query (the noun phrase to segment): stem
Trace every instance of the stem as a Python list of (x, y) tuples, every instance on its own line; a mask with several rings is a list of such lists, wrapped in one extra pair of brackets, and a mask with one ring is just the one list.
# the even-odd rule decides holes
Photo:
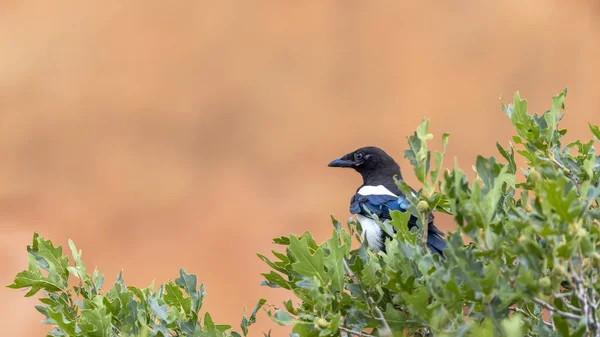
[(534, 318), (539, 320), (544, 324), (549, 327), (554, 331), (555, 331), (555, 327), (553, 323), (551, 322), (547, 322), (542, 319), (537, 317), (526, 311), (520, 308), (516, 307), (509, 307), (509, 310), (511, 310), (522, 314), (531, 318)]
[(553, 154), (548, 152), (547, 154), (549, 158), (552, 162), (554, 164), (559, 168), (565, 173), (568, 175), (571, 175), (571, 170), (564, 166), (564, 165), (557, 161)]
[(580, 320), (584, 318), (580, 315), (572, 314), (573, 313), (565, 312), (560, 310), (548, 303), (542, 300), (537, 298), (533, 298), (533, 302), (537, 304), (562, 317), (576, 320)]
[(419, 214), (421, 215), (422, 230), (423, 231), (422, 238), (422, 243), (426, 252), (427, 252), (428, 228), (428, 217), (429, 213), (427, 212), (423, 212)]
[(569, 309), (576, 312), (581, 312), (581, 309), (570, 304), (568, 300), (567, 299), (563, 297), (562, 300), (564, 305)]
[(595, 302), (596, 295), (592, 287), (591, 294), (591, 299), (585, 286), (582, 277), (577, 273), (573, 271), (572, 275), (574, 286), (574, 291), (575, 295), (581, 303), (581, 312), (582, 316), (586, 318), (587, 322), (587, 327), (586, 331), (590, 333), (588, 336), (595, 337), (600, 337), (600, 324), (597, 317)]
[[(377, 315), (376, 319), (378, 319), (381, 323), (384, 330), (380, 332), (382, 336), (391, 336), (391, 330), (380, 309), (375, 303), (372, 297), (368, 295), (367, 302), (373, 309)], [(360, 284), (359, 280), (349, 267), (345, 258), (343, 259), (344, 267), (346, 272), (356, 284)]]
[(363, 332), (357, 331), (352, 330), (348, 328), (340, 326), (338, 329), (345, 332), (355, 336), (364, 337), (376, 337), (373, 335), (371, 335)]
[(573, 292), (564, 292), (566, 293), (562, 293), (554, 295), (554, 298), (562, 298), (569, 297), (573, 295)]

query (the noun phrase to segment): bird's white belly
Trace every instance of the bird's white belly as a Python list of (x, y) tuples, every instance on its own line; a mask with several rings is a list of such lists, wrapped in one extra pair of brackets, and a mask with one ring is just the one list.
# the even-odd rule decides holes
[(363, 240), (367, 239), (366, 240), (369, 246), (378, 252), (383, 245), (382, 238), (382, 229), (380, 225), (374, 220), (363, 215), (357, 214), (357, 218), (361, 225), (363, 231), (362, 236)]

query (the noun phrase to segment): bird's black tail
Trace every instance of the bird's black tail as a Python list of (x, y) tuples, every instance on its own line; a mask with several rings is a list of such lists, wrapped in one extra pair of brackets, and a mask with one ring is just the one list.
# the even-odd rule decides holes
[(438, 254), (443, 257), (443, 251), (446, 247), (446, 242), (444, 238), (444, 233), (439, 230), (435, 226), (433, 222), (433, 215), (430, 215), (429, 220), (428, 226), (427, 245), (431, 251)]
[[(434, 223), (434, 218), (433, 214), (429, 214), (428, 225), (427, 241), (427, 245), (431, 252), (438, 254), (444, 258), (443, 251), (446, 247), (446, 242), (444, 238), (444, 233), (437, 228)], [(411, 215), (408, 225), (409, 229), (416, 226), (418, 220), (416, 216)]]
[(438, 254), (443, 257), (443, 250), (444, 250), (446, 246), (446, 242), (443, 237), (443, 234), (439, 233), (441, 232), (435, 228), (435, 231), (429, 230), (428, 232), (427, 241), (427, 245), (430, 249), (433, 252)]

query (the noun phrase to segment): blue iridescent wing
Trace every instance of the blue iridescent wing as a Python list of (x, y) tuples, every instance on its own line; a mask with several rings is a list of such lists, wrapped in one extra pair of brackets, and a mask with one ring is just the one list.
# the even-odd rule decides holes
[[(396, 197), (388, 195), (367, 195), (355, 194), (351, 201), (350, 210), (351, 214), (361, 214), (367, 216), (370, 214), (365, 209), (366, 207), (372, 214), (376, 214), (380, 220), (391, 219), (389, 211), (398, 210), (404, 213), (410, 204), (405, 196)], [(428, 220), (428, 230), (427, 245), (432, 251), (443, 256), (442, 252), (446, 246), (446, 242), (443, 238), (443, 233), (436, 228), (434, 224), (434, 216), (430, 213)], [(418, 217), (411, 215), (408, 222), (408, 227), (412, 228), (417, 226)]]
[(381, 219), (391, 219), (389, 212), (393, 210), (398, 210), (404, 213), (409, 205), (408, 200), (403, 196), (396, 197), (389, 195), (365, 195), (357, 194), (351, 199), (350, 210), (351, 214), (358, 214), (369, 215), (365, 208), (369, 210), (372, 214), (376, 214)]

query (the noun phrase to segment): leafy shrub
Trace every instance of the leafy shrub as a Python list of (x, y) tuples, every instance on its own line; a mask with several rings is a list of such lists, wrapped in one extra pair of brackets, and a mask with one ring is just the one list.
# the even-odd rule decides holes
[[(51, 241), (40, 237), (35, 233), (33, 240), (33, 244), (27, 248), (29, 265), (28, 269), (18, 274), (10, 288), (31, 288), (24, 296), (32, 296), (42, 289), (45, 296), (39, 300), (44, 304), (35, 308), (46, 317), (44, 323), (53, 325), (55, 329), (47, 334), (51, 336), (84, 336), (97, 337), (120, 336), (178, 336), (241, 337), (239, 333), (229, 330), (232, 326), (215, 324), (207, 311), (200, 322), (200, 312), (205, 294), (203, 284), (198, 285), (196, 276), (181, 269), (179, 277), (154, 291), (153, 286), (143, 289), (132, 286), (126, 286), (120, 273), (111, 289), (105, 293), (101, 292), (104, 282), (104, 276), (96, 270), (90, 275), (86, 273), (86, 268), (81, 258), (81, 251), (77, 250), (73, 242), (69, 239), (69, 245), (72, 253), (73, 265), (69, 265), (69, 258), (63, 255), (61, 246), (55, 247)], [(241, 325), (243, 336), (247, 335), (247, 327), (254, 323), (257, 311), (266, 301), (261, 299), (249, 318), (243, 317)], [(77, 281), (77, 285), (69, 286), (68, 279), (71, 274)]]
[[(593, 141), (578, 141), (562, 146), (561, 139), (567, 131), (559, 128), (566, 91), (553, 98), (551, 109), (540, 116), (527, 113), (527, 102), (515, 94), (513, 104), (502, 108), (512, 121), (518, 133), (507, 148), (496, 144), (505, 163), (479, 155), (473, 167), (478, 177), (470, 182), (459, 167), (444, 172), (443, 179), (438, 183), (444, 154), (428, 152), (427, 143), (432, 137), (428, 132), (428, 121), (424, 121), (408, 140), (409, 148), (405, 153), (422, 185), (421, 191), (413, 195), (401, 180), (397, 184), (408, 196), (411, 203), (410, 212), (425, 220), (429, 209), (452, 214), (458, 229), (449, 234), (445, 260), (430, 254), (424, 244), (423, 230), (411, 232), (407, 230), (408, 213), (393, 211), (391, 224), (397, 233), (382, 225), (394, 238), (386, 242), (386, 253), (373, 253), (362, 244), (356, 249), (350, 250), (352, 236), (361, 243), (359, 224), (350, 219), (345, 230), (335, 219), (333, 236), (319, 246), (309, 233), (275, 239), (276, 244), (283, 246), (283, 251), (273, 251), (273, 261), (262, 255), (258, 255), (274, 270), (264, 274), (266, 286), (287, 288), (301, 303), (285, 302), (284, 308), (270, 314), (279, 324), (292, 324), (295, 336), (361, 335), (396, 336), (400, 335), (475, 336), (600, 336), (597, 310), (600, 303), (598, 276), (600, 260), (599, 197), (600, 158), (595, 154)], [(599, 128), (589, 125), (596, 139), (600, 138)], [(518, 170), (517, 161), (525, 159), (526, 168)], [(449, 135), (443, 135), (442, 142), (445, 151)], [(463, 237), (471, 241), (466, 246)]]
[[(432, 139), (426, 119), (408, 139), (409, 147), (405, 152), (422, 186), (414, 195), (403, 181), (396, 181), (411, 202), (408, 212), (393, 212), (389, 226), (381, 224), (393, 239), (386, 241), (386, 253), (370, 251), (362, 241), (360, 224), (350, 219), (345, 226), (333, 219), (333, 235), (319, 245), (309, 233), (273, 239), (280, 249), (272, 251), (272, 258), (257, 254), (272, 270), (263, 274), (265, 286), (288, 289), (291, 297), (281, 309), (270, 307), (264, 311), (278, 324), (292, 326), (292, 337), (341, 336), (600, 336), (600, 325), (597, 312), (600, 302), (598, 277), (600, 264), (600, 214), (599, 203), (600, 157), (595, 153), (594, 140), (573, 142), (563, 146), (561, 141), (567, 130), (559, 128), (566, 94), (565, 90), (553, 98), (551, 108), (540, 116), (528, 114), (527, 103), (515, 93), (513, 105), (502, 106), (518, 133), (506, 147), (496, 144), (503, 161), (479, 156), (472, 167), (478, 176), (471, 182), (459, 167), (440, 173), (449, 136), (442, 135), (443, 152), (430, 153), (426, 143)], [(78, 252), (71, 245), (75, 266), (69, 266), (60, 249), (36, 236), (29, 250), (29, 269), (17, 275), (13, 288), (32, 287), (29, 296), (43, 288), (45, 296), (38, 309), (56, 329), (54, 335), (91, 336), (138, 335), (167, 336), (240, 336), (234, 332), (225, 332), (230, 326), (215, 325), (208, 314), (198, 320), (203, 291), (195, 288), (196, 278), (181, 271), (181, 277), (156, 291), (125, 286), (120, 276), (111, 290), (103, 296), (99, 290), (102, 282), (98, 272), (86, 276)], [(456, 232), (449, 233), (445, 259), (431, 254), (424, 245), (426, 231), (406, 229), (410, 212), (425, 220), (431, 210), (450, 214), (456, 223)], [(255, 319), (256, 311), (265, 303), (261, 300), (250, 317), (242, 322), (243, 334)], [(79, 279), (79, 285), (70, 289), (66, 283), (69, 273)], [(596, 142), (600, 139), (600, 128), (589, 124)], [(352, 242), (358, 242), (358, 247), (351, 250)], [(523, 169), (516, 163), (525, 162)]]

